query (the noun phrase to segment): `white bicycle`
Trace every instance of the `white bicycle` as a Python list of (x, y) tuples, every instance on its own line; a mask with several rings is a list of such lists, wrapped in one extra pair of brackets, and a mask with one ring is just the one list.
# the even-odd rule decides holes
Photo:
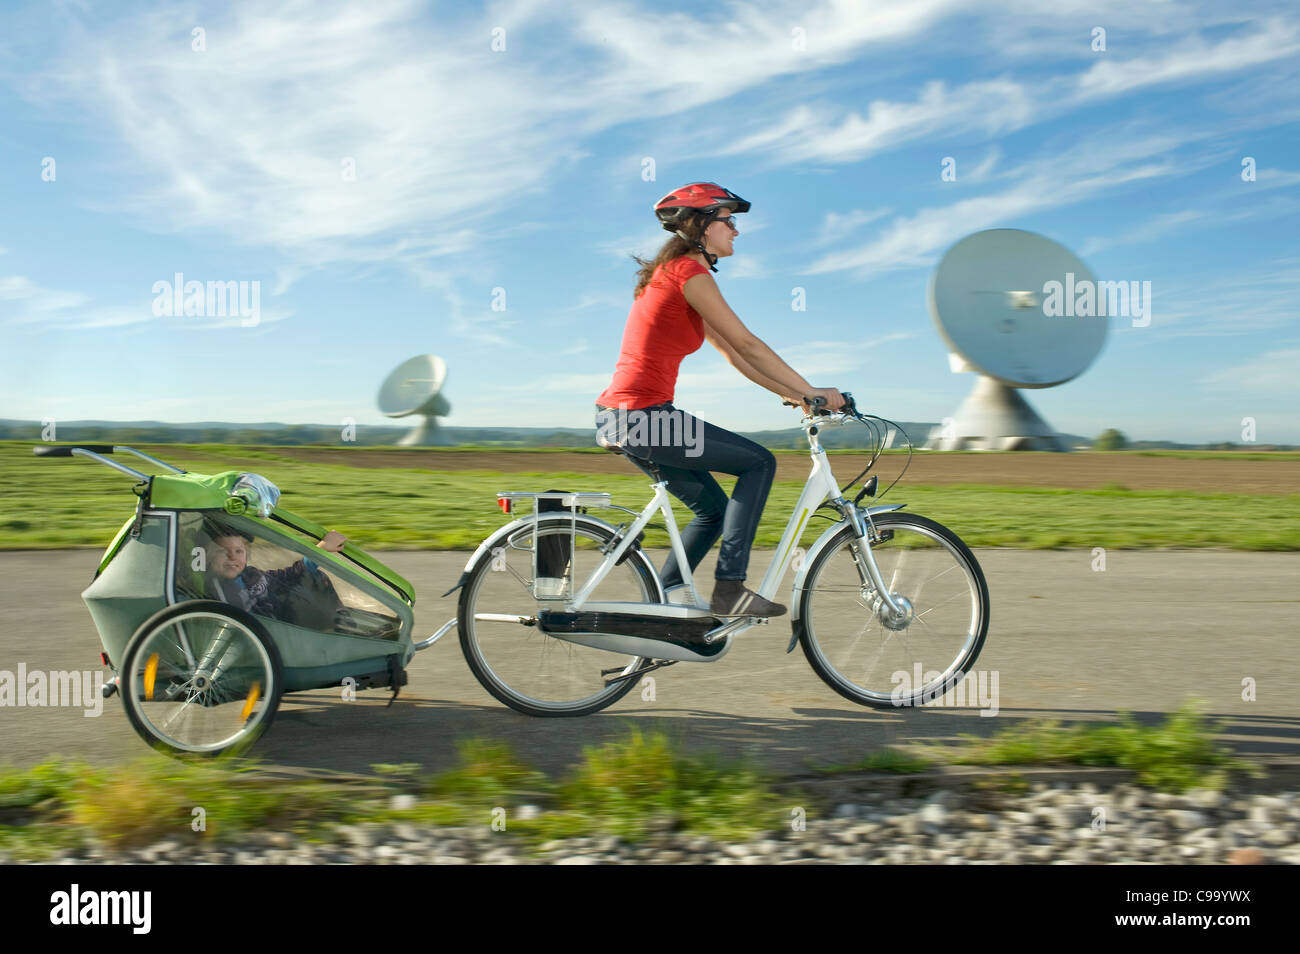
[[(500, 493), (497, 501), (509, 515), (519, 502), (531, 502), (533, 511), (500, 528), (477, 547), (454, 590), (461, 589), (456, 623), (465, 658), (478, 680), (494, 697), (517, 711), (536, 716), (580, 716), (599, 711), (624, 696), (644, 673), (678, 662), (718, 662), (738, 635), (769, 620), (750, 617), (715, 617), (695, 587), (670, 504), (666, 481), (656, 480), (651, 501), (639, 512), (612, 505), (609, 493)], [(861, 422), (873, 430), (873, 452), (867, 467), (846, 486), (846, 492), (873, 467), (884, 448), (883, 419), (857, 412), (848, 393), (843, 411), (825, 412), (821, 397), (809, 402), (814, 412), (801, 420), (811, 451), (812, 468), (757, 593), (773, 600), (792, 563), (798, 562), (790, 598), (792, 634), (787, 653), (800, 643), (811, 666), (835, 691), (854, 702), (880, 708), (911, 706), (940, 697), (961, 680), (980, 654), (989, 628), (989, 594), (981, 568), (968, 547), (951, 531), (930, 519), (901, 511), (905, 504), (860, 507), (859, 500), (876, 494), (877, 480), (873, 475), (850, 502), (840, 490), (818, 437), (821, 428)], [(642, 545), (646, 525), (661, 514), (685, 582), (667, 595), (657, 570)], [(838, 517), (805, 553), (796, 547), (807, 522), (825, 508)], [(592, 515), (590, 509), (618, 509), (636, 518), (617, 527)]]

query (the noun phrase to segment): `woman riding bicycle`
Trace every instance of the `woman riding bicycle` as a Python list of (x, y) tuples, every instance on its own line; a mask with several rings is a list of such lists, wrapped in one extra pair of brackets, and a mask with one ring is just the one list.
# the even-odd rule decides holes
[[(805, 398), (824, 396), (828, 410), (841, 409), (845, 400), (837, 389), (812, 387), (742, 323), (725, 301), (712, 277), (718, 258), (732, 255), (737, 227), (734, 214), (747, 212), (752, 205), (716, 183), (702, 182), (685, 185), (656, 202), (655, 212), (663, 227), (674, 234), (650, 262), (637, 258), (640, 268), (613, 381), (597, 399), (598, 443), (618, 445), (635, 465), (667, 482), (667, 489), (696, 515), (680, 536), (691, 570), (695, 569), (718, 537), (722, 537), (710, 610), (717, 615), (780, 616), (787, 608), (763, 598), (744, 586), (750, 551), (776, 469), (773, 453), (754, 442), (672, 407), (679, 364), (707, 340), (744, 376), (790, 402), (802, 405)], [(682, 573), (673, 553), (663, 569), (664, 588), (682, 585)], [(731, 474), (738, 478), (730, 501), (709, 471)], [(700, 435), (700, 441), (657, 440), (665, 432)]]

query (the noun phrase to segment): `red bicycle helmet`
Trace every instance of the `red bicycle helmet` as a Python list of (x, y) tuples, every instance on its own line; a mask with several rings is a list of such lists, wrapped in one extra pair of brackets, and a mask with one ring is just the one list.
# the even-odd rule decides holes
[(655, 206), (655, 213), (666, 231), (675, 232), (688, 217), (695, 214), (710, 215), (723, 208), (739, 213), (747, 212), (752, 205), (729, 190), (711, 182), (699, 182), (686, 185), (675, 190), (658, 201)]

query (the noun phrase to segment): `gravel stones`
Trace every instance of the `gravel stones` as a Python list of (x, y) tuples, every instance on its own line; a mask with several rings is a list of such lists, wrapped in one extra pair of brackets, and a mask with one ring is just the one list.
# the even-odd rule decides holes
[[(1138, 864), (1153, 863), (1212, 864), (1300, 863), (1300, 798), (1295, 793), (1233, 797), (1202, 789), (1177, 796), (1123, 785), (1106, 792), (1088, 783), (1070, 787), (1038, 785), (1027, 794), (936, 792), (924, 800), (863, 797), (862, 803), (844, 802), (824, 813), (809, 812), (802, 830), (773, 830), (746, 842), (722, 843), (701, 835), (658, 830), (636, 844), (605, 834), (548, 841), (531, 853), (523, 841), (488, 826), (438, 827), (412, 823), (337, 825), (329, 842), (310, 842), (286, 832), (267, 832), (242, 838), (238, 844), (175, 837), (125, 852), (100, 843), (57, 855), (45, 863), (120, 864), (486, 864)], [(529, 805), (516, 810), (516, 817), (538, 818), (542, 809)]]

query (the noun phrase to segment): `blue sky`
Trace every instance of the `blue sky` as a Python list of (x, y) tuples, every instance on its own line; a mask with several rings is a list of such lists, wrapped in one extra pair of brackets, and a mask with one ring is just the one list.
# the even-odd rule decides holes
[[(1026, 396), (1058, 430), (1091, 435), (1116, 425), (1134, 438), (1240, 442), (1243, 417), (1255, 418), (1258, 441), (1300, 443), (1300, 12), (1292, 3), (968, 2), (569, 3), (260, 2), (248, 4), (36, 3), (0, 7), (0, 417), (387, 423), (374, 406), (381, 378), (407, 356), (432, 351), (448, 360), (449, 425), (591, 426), (593, 398), (609, 383), (632, 294), (631, 252), (652, 253), (666, 237), (650, 213), (654, 200), (685, 181), (716, 180), (754, 203), (717, 278), (736, 314), (813, 384), (852, 390), (863, 407), (899, 420), (938, 420), (955, 412), (975, 378), (952, 372), (926, 307), (926, 281), (945, 249), (980, 228), (1011, 227), (1043, 233), (1081, 255), (1099, 278), (1152, 282), (1151, 325), (1114, 320), (1103, 352), (1079, 379)], [(791, 427), (794, 415), (705, 347), (683, 363), (676, 404), (724, 427)], [(154, 284), (181, 272), (187, 280), (260, 282), (260, 321), (153, 314)], [(956, 180), (941, 180), (943, 158), (956, 159)], [(792, 289), (805, 289), (806, 311), (791, 310)], [(1243, 158), (1254, 159), (1255, 181), (1242, 180)]]

